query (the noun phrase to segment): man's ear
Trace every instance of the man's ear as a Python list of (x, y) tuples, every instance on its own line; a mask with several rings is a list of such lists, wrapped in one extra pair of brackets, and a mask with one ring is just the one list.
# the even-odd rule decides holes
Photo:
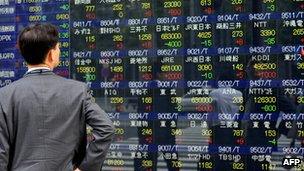
[(55, 53), (55, 49), (52, 48), (49, 52), (51, 57), (50, 59), (52, 60), (49, 62), (52, 62), (56, 60), (55, 58), (56, 58), (54, 54)]
[(48, 63), (52, 63), (53, 59), (53, 53), (54, 53), (52, 49), (50, 49), (46, 56), (45, 62)]

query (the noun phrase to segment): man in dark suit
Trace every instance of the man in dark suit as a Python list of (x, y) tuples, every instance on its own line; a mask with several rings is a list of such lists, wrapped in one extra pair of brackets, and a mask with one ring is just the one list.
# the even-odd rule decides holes
[[(0, 89), (0, 171), (70, 171), (74, 170), (89, 171), (100, 171), (107, 152), (114, 135), (114, 127), (111, 121), (105, 112), (93, 101), (91, 96), (85, 83), (63, 78), (51, 72), (59, 63), (59, 58), (60, 54), (58, 33), (57, 28), (50, 24), (37, 24), (25, 28), (19, 36), (18, 44), (20, 51), (28, 66), (28, 71), (22, 79), (14, 82), (10, 85)], [(86, 139), (86, 124), (90, 125), (93, 129), (94, 140), (87, 144)]]

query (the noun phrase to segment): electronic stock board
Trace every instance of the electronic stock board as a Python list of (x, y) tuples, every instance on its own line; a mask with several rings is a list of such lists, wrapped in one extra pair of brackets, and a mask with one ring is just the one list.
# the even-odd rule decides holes
[[(287, 155), (303, 158), (304, 150), (304, 131), (303, 126), (304, 112), (304, 46), (304, 0), (71, 0), (0, 0), (0, 88), (22, 77), (26, 70), (26, 66), (16, 47), (16, 42), (19, 31), (29, 24), (46, 22), (54, 24), (58, 27), (61, 47), (60, 66), (54, 71), (61, 76), (87, 82), (96, 101), (107, 113), (114, 122), (116, 135), (102, 170), (144, 170), (148, 171), (161, 170), (228, 170), (283, 170), (281, 159)], [(297, 166), (294, 170), (300, 170), (304, 168), (303, 164)]]

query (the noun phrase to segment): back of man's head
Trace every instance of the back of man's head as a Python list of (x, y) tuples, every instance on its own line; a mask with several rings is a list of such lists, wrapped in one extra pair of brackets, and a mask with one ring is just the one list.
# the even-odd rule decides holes
[(18, 38), (18, 44), (21, 54), (24, 58), (27, 63), (28, 64), (33, 65), (42, 64), (44, 61), (49, 50), (55, 47), (59, 40), (57, 28), (54, 25), (50, 24), (36, 24), (24, 28), (20, 34)]

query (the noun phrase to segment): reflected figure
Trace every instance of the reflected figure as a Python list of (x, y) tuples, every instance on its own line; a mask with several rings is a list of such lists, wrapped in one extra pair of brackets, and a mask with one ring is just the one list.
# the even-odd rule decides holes
[[(209, 123), (209, 128), (212, 132), (210, 139), (209, 150), (211, 150), (211, 160), (213, 164), (212, 169), (204, 167), (201, 163), (208, 162), (201, 159), (197, 169), (201, 171), (210, 170), (216, 170), (214, 171), (222, 170), (226, 170), (232, 168), (232, 160), (228, 160), (226, 161), (221, 158), (221, 154), (215, 152), (219, 146), (236, 146), (236, 138), (233, 137), (233, 129), (238, 129), (239, 125), (239, 120), (233, 120), (237, 118), (232, 116), (240, 116), (239, 110), (241, 103), (236, 103), (236, 99), (242, 99), (243, 95), (241, 91), (231, 87), (226, 88), (220, 88), (212, 89), (209, 95), (213, 100), (212, 104), (214, 108), (212, 115), (212, 119)], [(231, 73), (226, 71), (218, 74), (217, 80), (227, 80), (231, 79)], [(224, 120), (218, 116), (223, 114), (230, 116)]]
[[(239, 109), (240, 105), (239, 103), (234, 103), (235, 99), (242, 98), (243, 98), (243, 96), (242, 92), (233, 88), (219, 88), (211, 91), (210, 96), (211, 97), (212, 97), (214, 101), (215, 111), (214, 113), (218, 115), (221, 114), (227, 114), (231, 117), (235, 116), (240, 115)], [(234, 129), (238, 129), (239, 125), (240, 125), (238, 120), (228, 119), (227, 118), (224, 122), (228, 123), (229, 121), (232, 125), (232, 128), (222, 128), (218, 116), (215, 120), (214, 118), (211, 124), (212, 134), (211, 138), (213, 147), (224, 146), (235, 146), (236, 144), (236, 139), (233, 135), (233, 131)], [(214, 160), (214, 170), (224, 170), (230, 168), (232, 168), (232, 162), (234, 161), (226, 161), (222, 160), (218, 154), (216, 154)], [(232, 92), (230, 93), (226, 93), (224, 92)]]

